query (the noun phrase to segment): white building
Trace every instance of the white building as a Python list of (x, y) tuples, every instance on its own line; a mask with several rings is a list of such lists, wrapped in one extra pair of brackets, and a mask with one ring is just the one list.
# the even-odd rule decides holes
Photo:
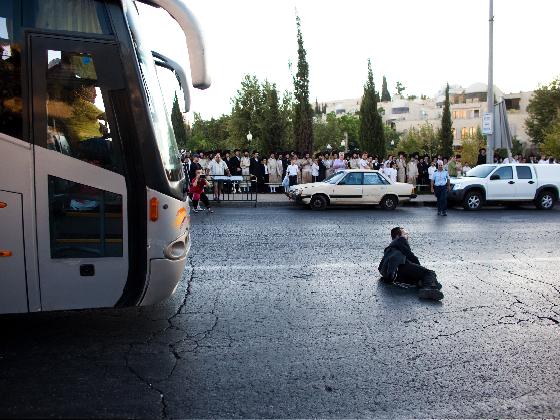
[[(418, 127), (428, 122), (436, 128), (440, 127), (445, 95), (445, 86), (433, 98), (412, 100), (394, 96), (392, 102), (379, 102), (379, 107), (384, 109), (383, 121), (394, 128), (398, 132), (405, 132), (413, 127)], [(475, 134), (478, 128), (482, 126), (482, 114), (487, 111), (487, 85), (482, 83), (476, 83), (471, 85), (466, 89), (458, 85), (450, 85), (450, 94), (451, 112), (454, 134), (454, 145), (460, 145), (463, 138)], [(524, 92), (504, 94), (499, 88), (494, 87), (494, 93), (497, 101), (505, 100), (509, 123), (512, 135), (522, 142), (529, 143), (531, 139), (526, 132), (525, 121), (528, 116), (527, 107), (534, 92)], [(361, 98), (327, 102), (327, 113), (334, 112), (338, 115), (359, 113)]]

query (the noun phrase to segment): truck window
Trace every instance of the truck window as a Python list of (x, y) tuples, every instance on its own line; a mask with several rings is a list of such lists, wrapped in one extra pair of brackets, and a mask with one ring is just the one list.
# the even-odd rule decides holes
[(498, 175), (500, 180), (509, 180), (513, 179), (513, 174), (512, 167), (510, 166), (504, 166), (499, 168), (491, 175)]
[(516, 168), (517, 178), (520, 179), (531, 179), (533, 178), (531, 168), (527, 166), (517, 166)]

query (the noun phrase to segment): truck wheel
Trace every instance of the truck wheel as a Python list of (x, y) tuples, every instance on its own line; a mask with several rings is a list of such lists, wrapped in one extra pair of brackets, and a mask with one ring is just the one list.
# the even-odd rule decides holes
[(385, 210), (393, 210), (397, 207), (398, 201), (398, 199), (394, 196), (391, 195), (383, 197), (383, 198), (380, 203), (381, 208)]
[(543, 191), (538, 194), (535, 205), (536, 203), (537, 208), (541, 210), (549, 210), (553, 208), (555, 203), (555, 195), (550, 191)]
[(463, 208), (468, 211), (474, 211), (479, 210), (482, 206), (483, 200), (481, 192), (476, 190), (468, 192), (464, 198), (463, 203)]
[(323, 210), (325, 209), (327, 205), (327, 201), (324, 196), (318, 195), (316, 195), (312, 197), (310, 202), (310, 206), (312, 210)]

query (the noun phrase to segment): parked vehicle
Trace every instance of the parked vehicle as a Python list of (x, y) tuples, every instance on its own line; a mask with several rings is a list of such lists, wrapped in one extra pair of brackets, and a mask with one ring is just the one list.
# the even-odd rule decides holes
[(501, 165), (486, 164), (478, 166), (467, 172), (466, 176), (462, 178), (453, 178), (451, 182), (452, 188), (448, 196), (448, 200), (453, 203), (462, 203), (465, 210), (479, 210), (485, 203), (533, 203), (538, 209), (549, 210), (553, 208), (559, 197), (560, 183), (560, 165), (530, 164), (511, 164)]
[(298, 202), (308, 205), (314, 210), (322, 210), (331, 205), (348, 205), (377, 204), (388, 210), (394, 210), (400, 202), (407, 201), (416, 197), (413, 185), (404, 183), (394, 183), (378, 171), (370, 170), (346, 170), (334, 174), (321, 182), (296, 185), (289, 189), (288, 195)]

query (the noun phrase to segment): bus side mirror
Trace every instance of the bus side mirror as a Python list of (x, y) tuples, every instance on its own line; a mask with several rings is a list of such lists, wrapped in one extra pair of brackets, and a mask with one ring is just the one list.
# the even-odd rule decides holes
[(494, 174), (493, 175), (492, 174), (490, 178), (491, 182), (493, 180), (498, 180), (502, 179), (500, 177), (500, 175)]
[(152, 51), (152, 55), (161, 62), (155, 62), (155, 64), (166, 68), (174, 72), (176, 76), (180, 86), (182, 89), (184, 97), (185, 108), (185, 112), (188, 112), (190, 109), (190, 94), (188, 80), (185, 72), (183, 68), (178, 63), (166, 56), (158, 52)]

